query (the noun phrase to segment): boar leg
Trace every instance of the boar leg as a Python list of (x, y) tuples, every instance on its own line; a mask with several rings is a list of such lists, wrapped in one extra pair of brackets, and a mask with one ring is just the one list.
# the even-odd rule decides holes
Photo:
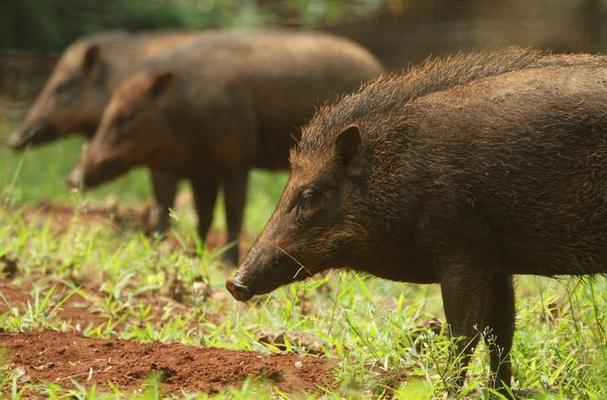
[(164, 173), (153, 171), (155, 172), (151, 172), (151, 178), (155, 202), (151, 218), (151, 224), (154, 231), (164, 235), (170, 226), (170, 209), (173, 207), (177, 191), (177, 187), (178, 181), (172, 176)]
[(209, 178), (196, 178), (191, 181), (195, 206), (198, 217), (198, 224), (197, 228), (198, 234), (202, 242), (206, 242), (206, 237), (212, 222), (213, 213), (217, 196), (219, 184), (217, 180)]
[(225, 256), (225, 261), (234, 266), (238, 265), (239, 253), (239, 237), (242, 227), (247, 192), (248, 170), (244, 169), (230, 172), (225, 176), (223, 189), (226, 214), (226, 218), (228, 233), (228, 243), (235, 244), (227, 250)]
[(485, 338), (490, 352), (491, 371), (494, 375), (494, 387), (499, 388), (509, 387), (511, 383), (511, 364), (509, 355), (512, 345), (515, 321), (515, 305), (512, 275), (500, 273), (496, 273), (493, 278), (491, 288), (491, 296), (487, 316), (487, 324), (490, 330), (490, 335)]
[(451, 335), (458, 339), (455, 348), (460, 374), (455, 383), (458, 388), (462, 387), (464, 383), (468, 364), (485, 326), (486, 313), (491, 295), (490, 286), (492, 279), (493, 271), (482, 268), (475, 268), (457, 263), (448, 267), (440, 269), (440, 282), (445, 314), (450, 327)]

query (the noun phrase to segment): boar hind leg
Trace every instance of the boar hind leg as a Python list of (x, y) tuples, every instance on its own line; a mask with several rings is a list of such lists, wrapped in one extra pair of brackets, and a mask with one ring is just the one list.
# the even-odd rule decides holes
[(444, 308), (451, 335), (456, 339), (454, 348), (459, 374), (455, 382), (456, 388), (461, 388), (464, 383), (468, 364), (485, 326), (486, 314), (491, 295), (490, 288), (493, 272), (483, 268), (475, 268), (457, 263), (440, 267), (440, 282)]
[(228, 234), (228, 243), (234, 244), (226, 251), (225, 257), (225, 261), (234, 266), (238, 264), (239, 254), (239, 237), (242, 227), (246, 200), (248, 176), (248, 170), (244, 169), (230, 172), (224, 178), (224, 196)]
[(512, 281), (512, 275), (497, 273), (493, 276), (491, 288), (491, 296), (488, 310), (486, 323), (489, 329), (489, 334), (485, 337), (490, 353), (491, 371), (494, 377), (494, 387), (502, 390), (507, 395), (505, 388), (510, 386), (511, 382), (511, 375), (510, 352), (512, 345), (515, 320), (515, 306), (514, 293)]
[(197, 230), (201, 241), (205, 242), (209, 230), (211, 225), (218, 191), (218, 181), (214, 179), (204, 178), (196, 178), (192, 180), (192, 187), (195, 206), (198, 217), (198, 223)]
[(170, 223), (170, 209), (173, 207), (177, 191), (177, 187), (178, 181), (173, 176), (158, 172), (151, 172), (151, 178), (155, 202), (152, 212), (151, 219), (151, 225), (153, 230), (163, 235), (168, 230)]

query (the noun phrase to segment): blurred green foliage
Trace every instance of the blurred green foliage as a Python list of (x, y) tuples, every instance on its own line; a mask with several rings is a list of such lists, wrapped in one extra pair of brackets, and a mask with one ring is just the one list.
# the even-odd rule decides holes
[(164, 0), (1, 0), (0, 5), (0, 49), (9, 49), (43, 51), (59, 51), (71, 42), (83, 35), (102, 30), (115, 29), (140, 30), (178, 28), (192, 29), (237, 27), (300, 26), (311, 28), (321, 25), (329, 25), (365, 16), (379, 8), (387, 0)]

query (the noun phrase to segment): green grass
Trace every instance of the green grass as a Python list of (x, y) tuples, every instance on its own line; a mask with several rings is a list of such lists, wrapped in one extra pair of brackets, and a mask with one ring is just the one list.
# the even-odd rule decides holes
[[(282, 288), (250, 305), (207, 297), (195, 288), (200, 281), (221, 293), (225, 279), (231, 273), (219, 265), (217, 255), (199, 247), (196, 258), (190, 257), (188, 249), (160, 244), (133, 229), (119, 232), (101, 225), (86, 225), (74, 222), (60, 235), (54, 235), (51, 221), (41, 227), (22, 212), (0, 211), (0, 256), (9, 256), (19, 262), (15, 284), (31, 284), (34, 301), (24, 309), (11, 308), (0, 316), (0, 330), (13, 332), (37, 329), (63, 330), (68, 328), (58, 316), (57, 309), (68, 296), (79, 294), (81, 284), (92, 285), (102, 295), (98, 306), (113, 323), (83, 328), (83, 334), (93, 337), (118, 337), (141, 341), (161, 340), (270, 353), (276, 350), (262, 345), (254, 339), (259, 329), (297, 331), (312, 334), (321, 341), (323, 354), (337, 361), (332, 372), (336, 384), (324, 396), (329, 399), (352, 398), (387, 398), (416, 399), (447, 398), (445, 387), (454, 371), (447, 336), (433, 334), (423, 325), (431, 317), (443, 318), (439, 287), (396, 283), (343, 272)], [(522, 398), (550, 399), (558, 398), (607, 399), (606, 337), (607, 317), (607, 281), (602, 277), (584, 281), (573, 279), (554, 280), (526, 277), (517, 279), (517, 329), (512, 357), (515, 374), (514, 388), (526, 390)], [(80, 206), (87, 201), (100, 201), (113, 194), (126, 203), (146, 200), (149, 190), (145, 172), (138, 171), (98, 191), (81, 195), (70, 193), (62, 183), (77, 155), (80, 144), (76, 139), (16, 155), (0, 147), (0, 193), (17, 207), (45, 199), (52, 199)], [(157, 399), (158, 382), (151, 377), (145, 390), (135, 395), (120, 392), (102, 393), (98, 388), (82, 383), (77, 389), (67, 389), (54, 384), (32, 384), (19, 379), (20, 371), (6, 363), (6, 354), (0, 353), (0, 392), (4, 398), (21, 398), (33, 390), (43, 392), (50, 398), (117, 398), (121, 396), (142, 399)], [(285, 181), (285, 176), (256, 172), (253, 177), (247, 215), (247, 231), (257, 233), (271, 212)], [(169, 279), (177, 279), (185, 289), (185, 303), (192, 312), (183, 316), (171, 309), (164, 310), (172, 322), (159, 326), (148, 320), (144, 299), (162, 291)], [(481, 345), (471, 365), (468, 383), (458, 398), (491, 398), (483, 384), (489, 379), (486, 349)], [(247, 399), (284, 396), (270, 387), (250, 381), (238, 389), (228, 389), (211, 398)], [(174, 224), (175, 235), (187, 243), (195, 238), (189, 214), (184, 214)], [(48, 280), (69, 284), (71, 291), (59, 293)], [(407, 377), (396, 385), (390, 385), (391, 375)], [(192, 394), (190, 398), (209, 398), (204, 394)], [(208, 317), (220, 315), (219, 322)], [(292, 351), (302, 350), (293, 344)]]

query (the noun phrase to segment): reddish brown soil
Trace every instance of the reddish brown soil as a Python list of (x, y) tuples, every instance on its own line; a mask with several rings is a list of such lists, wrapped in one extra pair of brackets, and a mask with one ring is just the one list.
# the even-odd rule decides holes
[[(89, 326), (95, 327), (107, 322), (112, 318), (106, 313), (102, 312), (98, 305), (102, 303), (102, 295), (97, 293), (93, 288), (80, 290), (87, 297), (83, 297), (78, 294), (73, 294), (62, 304), (57, 307), (57, 312), (55, 316), (59, 319), (68, 323), (68, 326), (80, 332)], [(190, 308), (160, 294), (141, 296), (140, 303), (146, 306), (151, 306), (151, 310), (146, 319), (147, 321), (152, 322), (158, 327), (162, 327), (165, 322), (164, 310), (169, 306), (173, 307), (172, 316), (178, 315), (184, 316), (190, 312)], [(31, 286), (20, 287), (7, 280), (0, 279), (0, 293), (11, 307), (17, 308), (22, 315), (28, 304), (33, 304), (34, 300)], [(58, 305), (59, 300), (65, 299), (70, 289), (57, 282), (44, 285), (46, 291), (53, 287), (56, 295), (51, 298), (51, 309)], [(132, 319), (121, 319), (120, 323), (113, 328), (120, 330), (128, 322), (133, 322)], [(8, 312), (8, 305), (0, 299), (0, 314)], [(214, 315), (208, 315), (207, 319), (219, 323), (222, 318)], [(47, 293), (41, 292), (41, 298)], [(117, 323), (115, 318), (113, 323)]]
[[(57, 309), (59, 318), (69, 323), (80, 330), (90, 325), (97, 326), (107, 321), (89, 300), (79, 295), (73, 295)], [(0, 292), (10, 306), (16, 308), (23, 314), (28, 304), (33, 304), (35, 299), (32, 296), (31, 288), (20, 288), (5, 280), (0, 280)], [(64, 298), (67, 289), (56, 284), (55, 289), (57, 294)], [(8, 306), (4, 301), (0, 301), (0, 313), (6, 313), (8, 310)], [(52, 299), (52, 307), (56, 304)], [(41, 293), (42, 298), (45, 293)]]
[(87, 386), (94, 384), (105, 389), (109, 380), (124, 390), (138, 390), (150, 374), (156, 372), (161, 374), (164, 390), (173, 393), (199, 391), (213, 393), (227, 386), (238, 386), (249, 376), (265, 380), (284, 391), (292, 392), (303, 391), (317, 391), (331, 383), (328, 374), (329, 367), (325, 359), (317, 357), (303, 357), (291, 354), (266, 355), (261, 353), (160, 343), (156, 342), (147, 344), (117, 339), (96, 339), (86, 338), (73, 333), (44, 332), (0, 333), (0, 347), (8, 349), (10, 362), (15, 367), (22, 367), (32, 382), (51, 381), (66, 387), (72, 387), (72, 379)]
[[(10, 283), (0, 279), (0, 293), (12, 307), (23, 308), (27, 303), (32, 301), (32, 297), (25, 291), (21, 289), (17, 288)], [(4, 313), (7, 312), (8, 308), (4, 301), (0, 301), (0, 313)]]

